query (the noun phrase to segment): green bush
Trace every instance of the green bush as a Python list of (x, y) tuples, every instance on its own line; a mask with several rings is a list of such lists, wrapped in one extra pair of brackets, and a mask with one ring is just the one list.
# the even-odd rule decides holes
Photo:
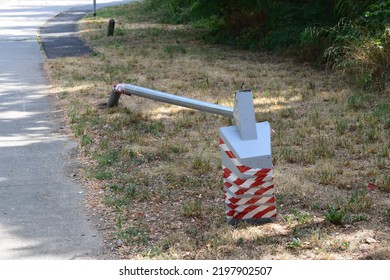
[(387, 86), (389, 79), (390, 42), (389, 33), (390, 1), (374, 0), (244, 0), (145, 0), (145, 7), (149, 12), (154, 14), (160, 21), (167, 23), (193, 23), (199, 27), (206, 28), (208, 32), (205, 38), (213, 42), (231, 44), (241, 48), (275, 50), (293, 50), (297, 54), (301, 53), (305, 59), (325, 64), (328, 68), (339, 69), (348, 74), (363, 88), (382, 91)]
[[(353, 10), (350, 6), (357, 1), (338, 1), (336, 8), (339, 14), (346, 13), (345, 11), (349, 6), (351, 9), (350, 15), (356, 15), (351, 18), (342, 17), (334, 27), (312, 26), (307, 28), (302, 32), (300, 37), (302, 46), (317, 54), (321, 54), (319, 61), (325, 63), (329, 68), (342, 70), (345, 73), (352, 77), (355, 82), (363, 88), (378, 91), (383, 91), (389, 83), (390, 61), (390, 1), (362, 1)], [(378, 2), (373, 5), (372, 2)]]

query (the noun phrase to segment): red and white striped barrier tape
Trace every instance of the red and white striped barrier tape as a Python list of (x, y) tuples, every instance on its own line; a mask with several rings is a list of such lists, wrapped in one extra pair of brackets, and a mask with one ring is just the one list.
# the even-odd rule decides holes
[(266, 168), (251, 168), (242, 164), (240, 161), (225, 143), (220, 139), (220, 145), (221, 151), (225, 153), (241, 174), (246, 176), (250, 176), (250, 178), (243, 179), (225, 166), (223, 166), (224, 188), (225, 193), (224, 198), (226, 210), (226, 216), (228, 221), (249, 220), (254, 220), (271, 219), (276, 217), (276, 204), (275, 191), (273, 181), (273, 173), (272, 169)]
[(112, 89), (114, 92), (121, 93), (125, 93), (125, 90), (126, 84), (116, 84), (118, 85), (113, 85)]
[(242, 209), (228, 210), (226, 211), (226, 215), (228, 219), (244, 220), (251, 219), (260, 219), (275, 218), (277, 214), (276, 213), (276, 206), (272, 205), (271, 206), (267, 205), (255, 206), (257, 205), (249, 205), (251, 206), (242, 207)]
[(244, 205), (255, 205), (270, 204), (274, 204), (276, 201), (275, 196), (258, 196), (243, 198), (238, 198), (231, 194), (227, 193), (225, 195), (225, 201), (226, 205), (230, 207), (232, 209), (234, 209), (239, 206)]
[(257, 187), (249, 188), (247, 189), (238, 187), (228, 182), (224, 182), (224, 188), (225, 192), (228, 192), (239, 198), (246, 197), (250, 197), (264, 195), (273, 195), (274, 193), (274, 186), (271, 182), (269, 186)]
[(243, 174), (258, 177), (262, 176), (265, 174), (269, 175), (271, 174), (272, 176), (272, 169), (268, 169), (266, 168), (262, 169), (258, 168), (251, 168), (246, 166), (241, 163), (230, 149), (224, 142), (220, 137), (219, 145), (222, 151), (224, 151), (226, 154), (232, 161), (239, 171)]
[(264, 174), (258, 177), (254, 177), (246, 179), (241, 179), (230, 170), (224, 166), (222, 166), (223, 170), (223, 176), (226, 181), (238, 186), (242, 188), (249, 188), (269, 185), (273, 181), (272, 170), (268, 173), (264, 173)]

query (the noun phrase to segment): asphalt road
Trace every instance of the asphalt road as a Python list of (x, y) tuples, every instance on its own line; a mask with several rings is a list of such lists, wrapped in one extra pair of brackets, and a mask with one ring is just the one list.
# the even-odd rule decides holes
[[(78, 146), (62, 133), (60, 121), (56, 116), (48, 94), (51, 88), (43, 66), (45, 57), (37, 40), (39, 29), (49, 19), (71, 8), (80, 8), (80, 4), (91, 4), (89, 0), (68, 1), (56, 0), (11, 0), (0, 2), (0, 259), (99, 259), (104, 257), (103, 238), (88, 215), (83, 205), (84, 191), (66, 172), (66, 168), (70, 163), (70, 155)], [(96, 1), (111, 4), (119, 1)], [(82, 10), (89, 9), (83, 5)]]
[(78, 27), (77, 22), (89, 12), (91, 11), (90, 7), (69, 9), (49, 20), (40, 30), (40, 40), (47, 58), (51, 59), (61, 57), (69, 57), (89, 55), (93, 52), (93, 49), (84, 42), (78, 35)]

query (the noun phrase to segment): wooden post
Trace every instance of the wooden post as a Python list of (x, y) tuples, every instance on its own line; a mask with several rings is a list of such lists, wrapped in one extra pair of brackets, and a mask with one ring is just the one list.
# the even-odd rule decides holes
[(108, 31), (107, 36), (110, 37), (108, 36), (113, 36), (114, 34), (115, 25), (115, 21), (114, 19), (110, 19), (109, 23), (108, 24)]

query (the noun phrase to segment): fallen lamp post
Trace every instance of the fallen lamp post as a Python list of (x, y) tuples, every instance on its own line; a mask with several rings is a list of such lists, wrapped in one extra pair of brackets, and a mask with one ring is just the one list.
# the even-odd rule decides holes
[(124, 94), (129, 96), (133, 95), (201, 111), (234, 118), (236, 126), (223, 127), (219, 129), (219, 144), (221, 152), (224, 186), (224, 195), (226, 219), (229, 224), (235, 224), (243, 221), (254, 224), (259, 224), (276, 220), (276, 208), (275, 189), (273, 181), (273, 170), (271, 148), (271, 130), (269, 122), (256, 123), (254, 109), (252, 93), (250, 90), (240, 90), (235, 93), (234, 108), (227, 107), (145, 88), (127, 84), (119, 84), (113, 86), (108, 103), (108, 107), (118, 106), (120, 95)]

